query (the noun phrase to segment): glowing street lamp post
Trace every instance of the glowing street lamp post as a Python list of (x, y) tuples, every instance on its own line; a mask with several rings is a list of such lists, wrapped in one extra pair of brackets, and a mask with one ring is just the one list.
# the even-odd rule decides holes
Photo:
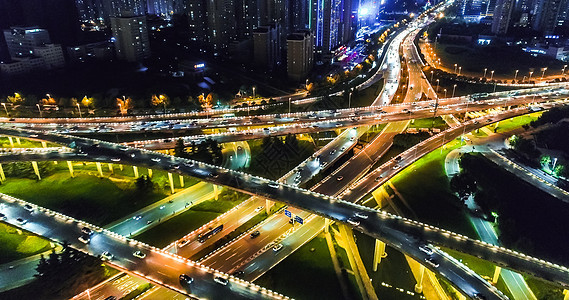
[(80, 105), (81, 104), (77, 103), (78, 110), (79, 112), (80, 118), (82, 118), (82, 114), (81, 110)]

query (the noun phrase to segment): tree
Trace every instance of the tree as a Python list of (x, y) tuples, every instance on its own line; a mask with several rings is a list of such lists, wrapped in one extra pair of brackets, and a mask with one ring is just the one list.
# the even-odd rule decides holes
[(14, 93), (14, 96), (8, 96), (7, 98), (8, 102), (12, 103), (13, 104), (22, 104), (20, 103), (24, 102), (25, 98), (23, 97), (18, 93)]
[(187, 153), (185, 144), (182, 138), (179, 138), (176, 142), (174, 149), (174, 156), (185, 158), (189, 157), (188, 156), (188, 153)]
[(89, 99), (87, 96), (83, 96), (85, 97), (81, 100), (81, 106), (88, 108), (92, 108), (91, 109), (95, 107), (95, 99), (91, 97)]
[(36, 276), (39, 277), (44, 276), (49, 270), (49, 265), (46, 259), (42, 253), (40, 256), (40, 259), (37, 266), (36, 267), (36, 272), (37, 272)]
[(146, 175), (141, 175), (143, 176), (138, 177), (135, 182), (135, 185), (138, 191), (147, 191), (152, 189), (153, 188), (153, 184), (151, 179), (150, 177)]
[(467, 172), (461, 172), (453, 177), (450, 181), (450, 188), (453, 192), (457, 193), (460, 199), (464, 201), (472, 194), (477, 190), (475, 178), (471, 174)]
[(123, 114), (129, 110), (133, 108), (133, 102), (131, 98), (129, 97), (124, 97), (123, 95), (123, 98), (116, 98), (116, 104), (118, 107), (121, 114)]
[(151, 98), (151, 104), (154, 106), (163, 106), (164, 108), (164, 113), (166, 113), (166, 106), (170, 104), (170, 100), (168, 96), (163, 94), (158, 95), (154, 94)]

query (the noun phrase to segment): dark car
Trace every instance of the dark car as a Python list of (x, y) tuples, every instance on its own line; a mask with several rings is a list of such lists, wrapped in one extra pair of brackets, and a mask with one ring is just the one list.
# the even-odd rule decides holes
[(260, 235), (260, 231), (258, 230), (255, 231), (250, 234), (251, 239), (252, 238), (255, 238), (259, 236)]
[(182, 282), (188, 283), (189, 284), (193, 282), (193, 278), (186, 274), (182, 274), (179, 276), (179, 280)]

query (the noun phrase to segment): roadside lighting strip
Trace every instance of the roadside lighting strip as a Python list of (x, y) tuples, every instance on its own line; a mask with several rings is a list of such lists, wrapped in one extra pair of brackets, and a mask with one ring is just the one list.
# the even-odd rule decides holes
[(524, 172), (527, 175), (533, 178), (563, 194), (566, 196), (569, 196), (569, 192), (556, 186), (534, 174), (530, 171), (514, 162), (504, 156), (500, 154), (496, 151), (490, 148), (489, 148), (492, 153), (493, 153), (500, 158), (506, 163), (513, 167), (514, 168)]
[(69, 153), (73, 151), (69, 148), (65, 147), (59, 147), (41, 148), (37, 147), (39, 148), (0, 148), (0, 155), (21, 154), (43, 154), (53, 152), (65, 153)]
[[(130, 245), (135, 245), (141, 248), (145, 248), (158, 254), (196, 268), (211, 274), (222, 277), (245, 287), (249, 286), (252, 291), (261, 291), (262, 294), (277, 299), (291, 299), (281, 294), (255, 284), (216, 270), (212, 268), (158, 248), (142, 242), (120, 235), (104, 228), (74, 218), (54, 211), (14, 197), (0, 193), (0, 198), (11, 203), (17, 203), (21, 206), (29, 205), (40, 212), (42, 212), (49, 216), (57, 217), (67, 222), (75, 222), (80, 226), (90, 228), (99, 233), (101, 233), (119, 240), (126, 242)], [(187, 294), (187, 292), (166, 284), (157, 279), (151, 277), (136, 271), (132, 272), (127, 270), (123, 267), (110, 262), (105, 262), (143, 278), (151, 280), (183, 294)], [(94, 255), (81, 249), (76, 249), (92, 256)], [(63, 242), (56, 239), (51, 239), (59, 243)]]
[[(408, 224), (412, 224), (423, 229), (427, 229), (435, 231), (448, 237), (453, 237), (460, 240), (467, 240), (473, 243), (477, 244), (483, 248), (492, 249), (501, 253), (541, 265), (567, 273), (569, 268), (526, 255), (522, 253), (476, 240), (470, 239), (462, 235), (458, 234), (426, 224), (381, 211), (371, 209), (362, 205), (350, 203), (351, 206), (360, 210), (375, 213), (379, 212), (379, 216), (383, 218), (402, 220)], [(236, 171), (204, 163), (199, 163), (193, 160), (176, 158), (163, 154), (142, 149), (137, 150), (143, 153), (147, 152), (164, 158), (173, 162), (193, 162), (198, 164), (198, 166), (206, 166), (214, 170), (218, 170), (224, 173), (229, 172), (235, 173), (240, 175), (244, 178), (250, 178), (260, 183), (275, 184), (289, 188), (327, 201), (331, 203), (340, 202), (345, 202), (339, 198), (327, 196), (320, 193), (314, 192), (286, 184), (281, 184), (261, 177), (248, 174), (240, 171)], [(50, 134), (53, 136), (58, 136), (64, 139), (69, 139), (90, 140), (97, 143), (112, 146), (117, 146), (117, 144), (101, 141), (83, 138), (70, 137), (62, 135)], [(164, 250), (157, 249), (156, 251), (165, 253), (165, 255), (172, 255)], [(518, 108), (510, 111), (519, 111), (526, 108)], [(31, 132), (26, 130), (17, 130), (20, 132)], [(475, 120), (472, 120), (464, 124), (469, 124)], [(563, 285), (568, 283), (559, 283)], [(557, 104), (561, 101), (552, 104)], [(440, 134), (436, 136), (440, 137)]]

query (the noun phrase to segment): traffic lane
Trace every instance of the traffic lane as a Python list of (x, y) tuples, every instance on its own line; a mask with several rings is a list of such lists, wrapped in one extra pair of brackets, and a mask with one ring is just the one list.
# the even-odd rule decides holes
[[(114, 259), (107, 263), (111, 265), (126, 269), (159, 283), (185, 291), (190, 296), (213, 298), (249, 299), (254, 298), (263, 299), (268, 297), (248, 287), (249, 283), (240, 284), (232, 281), (226, 286), (213, 282), (214, 271), (174, 257), (164, 253), (152, 251), (150, 247), (133, 240), (124, 240), (118, 239), (104, 233), (94, 233), (91, 237), (91, 241), (87, 244), (78, 241), (83, 225), (72, 219), (47, 215), (46, 210), (35, 208), (31, 214), (17, 201), (13, 202), (5, 200), (10, 198), (5, 196), (0, 200), (4, 205), (2, 211), (6, 212), (7, 222), (14, 225), (59, 242), (66, 241), (73, 247), (94, 256), (98, 256), (105, 251), (109, 251), (114, 255)], [(189, 287), (181, 285), (178, 277), (182, 273), (189, 273), (194, 279), (194, 283)], [(138, 250), (148, 255), (143, 259), (134, 257), (133, 252)], [(27, 222), (22, 225), (14, 220), (18, 217), (26, 218)]]
[[(224, 184), (248, 193), (253, 193), (265, 197), (288, 203), (305, 210), (320, 214), (335, 220), (345, 222), (353, 212), (364, 208), (325, 196), (281, 185), (275, 185), (268, 180), (239, 172), (226, 170), (204, 164), (199, 164), (201, 168), (197, 169), (191, 167), (185, 164), (183, 170), (181, 167), (178, 171), (206, 180)], [(150, 157), (154, 167), (159, 167), (157, 162), (161, 162), (160, 157), (166, 157), (159, 154), (152, 154), (138, 150), (131, 150), (138, 152), (137, 160), (141, 159), (147, 162)], [(559, 271), (559, 273), (549, 273), (541, 277), (557, 279), (562, 282), (567, 278), (561, 276), (565, 271)], [(169, 169), (171, 161), (190, 161), (171, 157), (168, 162), (163, 162), (160, 164), (161, 168)], [(87, 141), (74, 137), (68, 137), (78, 144), (85, 145), (91, 144), (95, 141)], [(509, 255), (505, 252), (504, 256), (515, 261), (524, 259), (520, 257)], [(101, 145), (110, 145), (108, 150), (121, 147), (103, 142), (97, 142)], [(65, 139), (60, 136), (55, 137), (47, 135), (41, 138)], [(530, 266), (536, 263), (536, 259), (527, 262)], [(10, 136), (19, 131), (11, 131), (6, 129), (3, 131), (10, 131)], [(92, 148), (86, 147), (87, 150), (93, 150)], [(345, 211), (346, 206), (350, 207)]]

